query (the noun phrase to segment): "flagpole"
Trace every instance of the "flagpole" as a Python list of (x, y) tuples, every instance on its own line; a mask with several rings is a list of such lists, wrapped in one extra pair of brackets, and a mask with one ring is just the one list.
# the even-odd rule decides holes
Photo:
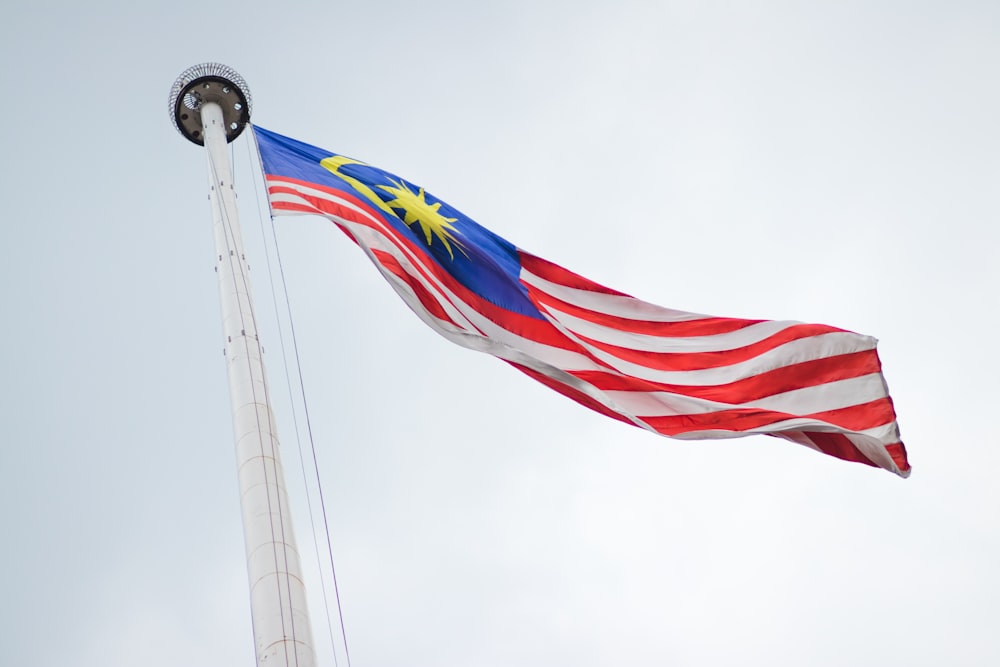
[(186, 69), (172, 86), (168, 108), (175, 126), (185, 138), (206, 148), (209, 168), (209, 197), (212, 213), (223, 326), (224, 352), (227, 364), (251, 602), (251, 612), (257, 667), (314, 667), (316, 663), (299, 556), (293, 533), (275, 423), (271, 406), (239, 221), (227, 144), (237, 138), (249, 122), (251, 103), (248, 86), (239, 74), (230, 68), (216, 63), (206, 63)]

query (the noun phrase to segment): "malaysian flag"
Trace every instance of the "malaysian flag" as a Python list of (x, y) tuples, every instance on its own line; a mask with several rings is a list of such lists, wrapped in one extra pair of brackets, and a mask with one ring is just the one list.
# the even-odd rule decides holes
[(886, 469), (906, 478), (910, 471), (873, 338), (829, 326), (788, 321), (752, 320), (708, 316), (660, 307), (600, 285), (520, 249), (412, 183), (370, 165), (255, 127), (273, 215), (315, 214), (333, 221), (362, 248), (396, 292), (425, 323), (456, 344), (495, 355), (538, 381), (600, 413), (662, 435), (691, 440), (763, 434), (783, 438), (833, 456)]

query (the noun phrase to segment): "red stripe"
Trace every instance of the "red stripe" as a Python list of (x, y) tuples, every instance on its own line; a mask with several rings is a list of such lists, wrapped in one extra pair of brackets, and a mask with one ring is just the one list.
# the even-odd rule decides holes
[(637, 415), (659, 433), (670, 436), (696, 431), (717, 430), (732, 432), (741, 432), (766, 426), (790, 418), (787, 414), (756, 408), (739, 408), (699, 414), (664, 416), (649, 416)]
[(760, 341), (741, 347), (727, 350), (704, 352), (655, 352), (632, 349), (598, 341), (578, 334), (577, 336), (588, 345), (608, 353), (622, 360), (655, 370), (670, 371), (685, 371), (709, 369), (732, 365), (758, 356), (786, 343), (823, 334), (843, 331), (826, 325), (810, 324), (794, 324), (771, 335)]
[(550, 306), (559, 311), (599, 325), (625, 332), (649, 335), (683, 337), (716, 335), (738, 330), (766, 320), (751, 320), (732, 318), (705, 317), (694, 320), (670, 322), (633, 319), (604, 313), (588, 309), (565, 301), (553, 296), (530, 284), (524, 282), (534, 303), (543, 311), (549, 311), (545, 306)]
[(354, 243), (360, 247), (361, 247), (361, 243), (353, 234), (350, 230), (344, 227), (339, 225), (335, 225), (337, 229), (338, 229)]
[(803, 432), (822, 452), (840, 459), (864, 464), (875, 467), (881, 467), (863, 454), (860, 449), (843, 434), (826, 432)]
[(415, 279), (403, 268), (395, 257), (381, 250), (370, 249), (377, 258), (380, 264), (409, 285), (426, 311), (439, 320), (450, 323), (463, 331), (465, 327), (458, 325), (447, 313), (435, 297), (428, 292), (422, 283)]
[(628, 295), (596, 283), (549, 261), (519, 250), (519, 258), (522, 267), (529, 272), (547, 281), (578, 289), (619, 296), (630, 296)]
[(640, 391), (647, 392), (660, 391), (731, 404), (740, 404), (798, 389), (872, 374), (880, 372), (880, 363), (875, 349), (818, 359), (779, 368), (725, 384), (704, 386), (660, 383), (614, 373), (595, 371), (576, 371), (571, 374), (602, 390), (609, 391)]
[(272, 209), (286, 211), (290, 211), (314, 214), (316, 213), (315, 207), (309, 205), (305, 205), (297, 203), (287, 202), (272, 202), (271, 205)]
[(523, 365), (508, 360), (504, 360), (512, 366), (539, 382), (584, 406), (601, 414), (634, 426), (636, 425), (626, 417), (614, 411), (577, 389)]
[(850, 431), (860, 431), (891, 423), (896, 420), (892, 402), (887, 396), (868, 402), (834, 410), (814, 413), (805, 416), (829, 423)]
[[(332, 200), (304, 193), (295, 188), (272, 181), (268, 189), (270, 195), (281, 194), (289, 194), (303, 199), (311, 204), (314, 209), (308, 212), (316, 213), (317, 212), (347, 219), (369, 227), (374, 227), (371, 222), (364, 218), (353, 208)], [(327, 191), (330, 196), (349, 201), (356, 206), (362, 207), (372, 215), (379, 218), (379, 215), (370, 205), (357, 198), (349, 196), (347, 192), (319, 187), (314, 184), (288, 179), (283, 180), (296, 183), (316, 189)], [(284, 208), (290, 205), (284, 202), (278, 202), (271, 205), (275, 208)], [(295, 203), (297, 210), (303, 210), (302, 204)]]
[(888, 452), (896, 465), (902, 472), (906, 472), (910, 470), (910, 466), (908, 462), (907, 454), (903, 443), (899, 442), (885, 445), (885, 448)]
[(891, 423), (895, 418), (890, 401), (886, 397), (846, 408), (801, 415), (756, 408), (736, 408), (697, 414), (662, 416), (650, 416), (636, 415), (658, 432), (667, 435), (676, 435), (695, 431), (718, 430), (733, 432), (743, 432), (764, 427), (778, 422), (796, 418), (816, 419), (847, 430), (859, 431)]

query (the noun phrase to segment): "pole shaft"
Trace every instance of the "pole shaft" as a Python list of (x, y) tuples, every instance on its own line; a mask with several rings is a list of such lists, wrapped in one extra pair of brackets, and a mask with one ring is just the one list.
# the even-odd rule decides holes
[(248, 273), (240, 229), (222, 111), (218, 104), (207, 102), (200, 107), (204, 141), (208, 154), (210, 191), (225, 346), (236, 447), (238, 474), (251, 599), (251, 610), (258, 667), (315, 667), (315, 658), (298, 550), (295, 544), (279, 450), (279, 444), (269, 398)]

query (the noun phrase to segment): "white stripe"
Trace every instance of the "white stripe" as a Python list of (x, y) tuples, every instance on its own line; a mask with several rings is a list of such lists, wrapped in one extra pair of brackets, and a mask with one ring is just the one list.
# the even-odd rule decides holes
[[(268, 192), (272, 204), (278, 202), (299, 204), (314, 207), (313, 203), (303, 197), (310, 197), (327, 201), (352, 210), (377, 223), (384, 225), (384, 221), (373, 216), (355, 203), (351, 201), (320, 190), (292, 183), (270, 181), (270, 183), (298, 191), (302, 196), (285, 192)], [(279, 210), (273, 213), (279, 215), (286, 212)], [(328, 215), (327, 213), (317, 210), (319, 215)]]
[(681, 352), (685, 353), (723, 351), (737, 349), (760, 342), (784, 330), (803, 323), (792, 321), (763, 321), (729, 332), (699, 336), (682, 337), (658, 336), (628, 332), (598, 324), (557, 310), (546, 305), (546, 310), (570, 331), (596, 341), (640, 351), (655, 352)]
[[(313, 204), (297, 194), (280, 192), (282, 193), (269, 193), (269, 198), (273, 208), (274, 203), (290, 203), (307, 206), (315, 208)], [(272, 209), (273, 215), (286, 215), (293, 212), (280, 209)]]
[(584, 342), (564, 331), (592, 354), (595, 358), (611, 367), (623, 375), (668, 384), (705, 386), (726, 384), (772, 370), (812, 360), (827, 358), (858, 351), (858, 336), (852, 333), (834, 332), (788, 342), (742, 362), (719, 367), (695, 370), (667, 371), (655, 369), (621, 359)]
[[(289, 188), (308, 196), (335, 202), (352, 208), (359, 211), (361, 210), (353, 203), (331, 192), (313, 187), (306, 184), (298, 183), (284, 180), (280, 177), (274, 177), (272, 176), (267, 179), (270, 185)], [(285, 193), (271, 193), (272, 200), (283, 195)]]
[(876, 373), (794, 390), (742, 403), (727, 403), (667, 392), (650, 392), (613, 390), (605, 392), (614, 403), (630, 413), (640, 417), (695, 415), (740, 408), (760, 409), (798, 415), (822, 412), (855, 406), (886, 397), (880, 374)]
[(886, 397), (885, 385), (879, 372), (783, 392), (745, 404), (745, 405), (763, 409), (786, 412), (792, 414), (810, 414), (846, 408), (872, 402)]
[[(898, 439), (891, 441), (871, 438), (863, 434), (844, 433), (844, 435), (871, 461), (886, 469), (894, 471), (901, 475), (905, 476), (898, 468), (885, 447), (885, 444), (898, 441)], [(891, 424), (895, 428), (895, 421)]]
[(735, 431), (716, 429), (708, 429), (677, 434), (669, 437), (684, 440), (694, 440), (741, 437), (748, 435), (790, 432), (799, 431), (811, 431), (835, 433), (840, 433), (850, 437), (855, 435), (869, 438), (880, 443), (889, 444), (898, 442), (898, 428), (895, 422), (859, 431), (849, 431), (823, 421), (804, 418), (795, 418), (743, 431)]
[(580, 307), (594, 311), (628, 319), (661, 322), (675, 322), (705, 319), (714, 319), (709, 316), (677, 310), (669, 309), (642, 301), (629, 296), (620, 296), (570, 287), (551, 282), (522, 268), (520, 276), (524, 282), (554, 297)]

